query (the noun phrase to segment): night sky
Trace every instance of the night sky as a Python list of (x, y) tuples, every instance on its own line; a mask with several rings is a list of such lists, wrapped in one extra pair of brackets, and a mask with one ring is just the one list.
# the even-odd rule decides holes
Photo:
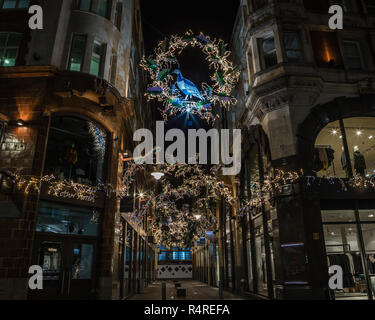
[[(223, 1), (215, 0), (199, 0), (181, 1), (161, 0), (157, 1), (141, 0), (141, 6), (146, 57), (152, 54), (154, 49), (161, 40), (172, 35), (181, 35), (190, 29), (196, 33), (202, 32), (212, 38), (219, 38), (225, 40), (228, 44), (230, 41), (238, 8), (239, 0), (227, 0)], [(210, 83), (209, 77), (210, 73), (204, 56), (199, 49), (190, 47), (185, 49), (178, 58), (183, 76), (192, 81), (199, 86), (202, 82), (206, 82)], [(184, 123), (175, 123), (172, 119), (167, 126), (184, 128)], [(198, 118), (197, 126), (193, 125), (193, 127), (206, 127)]]

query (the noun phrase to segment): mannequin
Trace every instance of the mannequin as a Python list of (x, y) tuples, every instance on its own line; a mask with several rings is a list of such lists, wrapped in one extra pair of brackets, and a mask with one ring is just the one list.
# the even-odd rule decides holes
[(361, 154), (359, 150), (356, 150), (354, 153), (354, 168), (356, 172), (356, 174), (362, 176), (360, 177), (365, 177), (366, 163), (364, 156)]

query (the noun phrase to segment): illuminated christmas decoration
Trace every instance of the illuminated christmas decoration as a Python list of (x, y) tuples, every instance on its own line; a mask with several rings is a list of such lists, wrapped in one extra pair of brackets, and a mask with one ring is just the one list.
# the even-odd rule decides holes
[[(149, 100), (156, 99), (164, 104), (164, 108), (161, 110), (165, 120), (180, 113), (188, 112), (193, 115), (197, 115), (208, 122), (213, 122), (219, 117), (213, 113), (213, 106), (217, 104), (226, 108), (237, 103), (236, 99), (231, 94), (239, 78), (240, 73), (237, 67), (232, 64), (228, 59), (230, 52), (226, 49), (227, 45), (221, 40), (213, 39), (201, 33), (196, 36), (192, 31), (188, 31), (182, 36), (173, 36), (169, 39), (160, 42), (154, 52), (154, 55), (147, 58), (143, 58), (141, 62), (141, 67), (148, 71), (152, 82), (145, 94)], [(180, 68), (177, 57), (187, 46), (197, 47), (201, 49), (206, 56), (207, 63), (213, 72), (211, 76), (212, 85), (205, 83), (201, 84), (200, 91), (195, 84), (183, 77)], [(177, 74), (177, 79), (175, 82), (173, 74)]]

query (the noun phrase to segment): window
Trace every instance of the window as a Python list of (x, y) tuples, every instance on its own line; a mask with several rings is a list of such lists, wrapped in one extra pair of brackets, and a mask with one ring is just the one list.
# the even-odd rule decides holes
[(95, 41), (94, 43), (90, 67), (90, 74), (97, 76), (101, 75), (102, 73), (102, 65), (104, 53), (104, 45), (100, 44), (99, 42)]
[(28, 8), (29, 6), (29, 0), (0, 0), (1, 8), (3, 9), (7, 9), (20, 8), (18, 9)]
[(277, 64), (277, 56), (274, 38), (273, 36), (261, 40), (261, 48), (263, 57), (264, 67), (267, 68), (271, 67)]
[(347, 69), (353, 70), (354, 69), (362, 69), (361, 57), (360, 53), (359, 44), (358, 42), (350, 41), (344, 41), (343, 46), (345, 61)]
[(288, 33), (284, 35), (284, 43), (286, 54), (289, 63), (290, 62), (298, 62), (302, 60), (302, 54), (298, 34), (292, 33)]
[(89, 12), (91, 9), (91, 0), (80, 0), (79, 6), (79, 10), (85, 11)]
[(16, 61), (18, 56), (19, 48), (22, 38), (22, 34), (18, 33), (0, 33), (0, 66), (11, 67), (9, 66), (14, 66), (16, 65)]
[(103, 17), (108, 18), (109, 16), (109, 5), (108, 0), (99, 0), (98, 14)]
[(375, 4), (373, 0), (364, 0), (365, 6), (368, 13), (375, 14)]
[(54, 176), (61, 180), (68, 179), (83, 185), (96, 185), (100, 182), (103, 182), (105, 178), (105, 167), (107, 144), (107, 135), (106, 131), (93, 122), (88, 120), (71, 116), (60, 116), (52, 117), (47, 148), (47, 154), (45, 162), (45, 174)]
[(115, 20), (115, 24), (118, 29), (121, 30), (122, 18), (122, 11), (123, 5), (122, 1), (118, 1), (116, 5)]
[(73, 37), (70, 56), (69, 67), (68, 69), (72, 71), (82, 71), (83, 61), (85, 52), (86, 42), (86, 36), (84, 35), (74, 35)]

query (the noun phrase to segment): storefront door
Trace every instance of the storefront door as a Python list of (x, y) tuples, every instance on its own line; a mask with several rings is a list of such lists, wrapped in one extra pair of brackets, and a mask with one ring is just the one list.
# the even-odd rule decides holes
[(77, 237), (57, 236), (38, 234), (36, 238), (33, 257), (33, 264), (41, 266), (43, 270), (43, 290), (29, 290), (30, 299), (39, 300), (89, 300), (95, 298), (95, 275), (96, 241), (94, 240)]

